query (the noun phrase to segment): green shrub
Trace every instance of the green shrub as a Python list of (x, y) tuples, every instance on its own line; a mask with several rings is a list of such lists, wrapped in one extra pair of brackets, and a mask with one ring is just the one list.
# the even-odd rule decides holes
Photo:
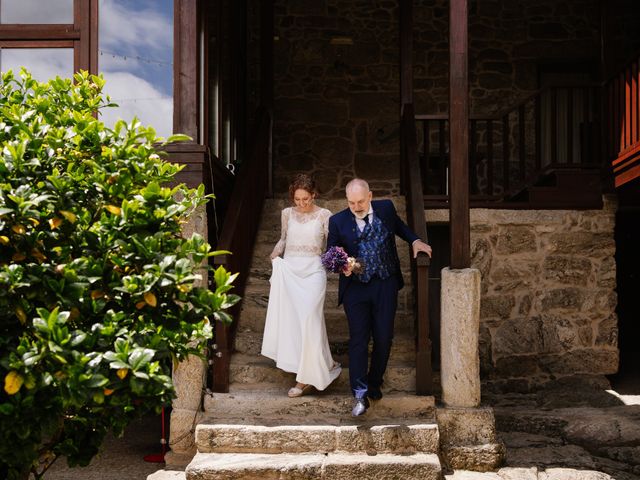
[(3, 73), (0, 90), (0, 383), (0, 478), (40, 477), (55, 459), (65, 455), (70, 465), (87, 465), (110, 430), (119, 435), (133, 418), (168, 405), (175, 394), (170, 377), (171, 361), (203, 351), (204, 342), (211, 336), (210, 319), (231, 320), (224, 310), (239, 299), (228, 292), (235, 277), (219, 268), (215, 273), (216, 290), (211, 292), (200, 278), (200, 268), (214, 252), (201, 236), (181, 237), (181, 226), (186, 218), (206, 202), (203, 188), (167, 187), (180, 168), (161, 159), (153, 145), (159, 141), (153, 129), (121, 121), (109, 130), (94, 115), (109, 104), (101, 94), (104, 79), (81, 72), (72, 80), (56, 78), (47, 83), (37, 83), (24, 69), (19, 76)]

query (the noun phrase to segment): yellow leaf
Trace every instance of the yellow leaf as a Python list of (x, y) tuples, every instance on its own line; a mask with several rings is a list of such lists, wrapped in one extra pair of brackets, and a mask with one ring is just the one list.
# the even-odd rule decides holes
[(135, 306), (137, 310), (138, 309), (139, 310), (145, 307), (146, 306), (146, 302), (144, 301), (139, 301), (141, 302), (137, 302)]
[(41, 263), (46, 260), (46, 256), (36, 249), (32, 249), (31, 254), (32, 257), (36, 259), (39, 263)]
[(5, 245), (9, 245), (9, 238), (6, 236), (0, 236), (0, 244)]
[(106, 210), (115, 215), (120, 215), (121, 211), (121, 208), (113, 205), (106, 205), (105, 208)]
[(28, 220), (35, 226), (38, 226), (39, 225), (39, 221), (37, 219), (33, 218), (29, 218)]
[(122, 381), (128, 375), (128, 371), (130, 371), (126, 368), (122, 368), (117, 370), (117, 375)]
[(12, 261), (17, 262), (19, 262), (25, 259), (26, 257), (23, 253), (17, 252), (12, 255)]
[(113, 394), (114, 390), (113, 389), (105, 388), (104, 387), (103, 393), (105, 396), (109, 396)]
[(104, 292), (103, 292), (100, 290), (93, 290), (90, 295), (93, 300), (99, 299), (100, 298), (104, 296)]
[(54, 230), (56, 229), (62, 224), (63, 220), (58, 217), (54, 217), (48, 220), (48, 222), (51, 229)]
[(26, 230), (24, 226), (20, 224), (15, 224), (17, 225), (13, 225), (12, 228), (13, 232), (17, 234), (23, 234), (27, 231)]
[(157, 300), (155, 295), (151, 292), (146, 292), (144, 295), (144, 299), (146, 303), (150, 305), (152, 307), (156, 307), (157, 303)]
[(22, 376), (18, 372), (14, 371), (10, 371), (5, 377), (5, 382), (4, 389), (7, 394), (12, 395), (16, 394), (20, 389), (23, 384), (24, 380)]
[(25, 324), (27, 319), (27, 318), (26, 314), (22, 308), (23, 307), (18, 306), (15, 310), (16, 315), (22, 324)]
[(178, 288), (182, 293), (186, 293), (190, 291), (191, 289), (191, 285), (187, 284), (180, 284), (179, 286), (178, 284)]
[(62, 210), (58, 212), (68, 221), (73, 224), (74, 223), (76, 222), (77, 218), (77, 216), (73, 213), (69, 211), (64, 211)]

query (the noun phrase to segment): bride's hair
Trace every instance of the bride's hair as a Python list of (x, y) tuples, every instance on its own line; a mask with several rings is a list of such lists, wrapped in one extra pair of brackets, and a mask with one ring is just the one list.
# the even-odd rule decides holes
[(315, 182), (308, 174), (301, 174), (297, 174), (292, 180), (289, 186), (289, 195), (292, 200), (297, 189), (302, 189), (308, 192), (313, 195), (317, 195), (317, 192)]

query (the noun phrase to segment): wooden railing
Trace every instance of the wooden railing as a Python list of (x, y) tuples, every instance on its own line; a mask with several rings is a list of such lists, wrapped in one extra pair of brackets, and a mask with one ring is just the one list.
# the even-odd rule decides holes
[[(269, 110), (260, 107), (257, 116), (257, 125), (255, 137), (252, 142), (253, 150), (248, 158), (240, 167), (230, 199), (216, 249), (234, 252), (230, 255), (221, 255), (214, 257), (215, 265), (222, 265), (229, 271), (239, 274), (234, 284), (233, 293), (243, 296), (246, 284), (256, 235), (265, 198), (269, 184), (272, 129), (272, 116)], [(215, 328), (215, 345), (213, 350), (212, 389), (217, 392), (228, 392), (230, 359), (233, 348), (237, 324), (234, 320), (229, 326), (216, 321)], [(238, 318), (241, 303), (234, 306), (230, 312), (234, 319)]]
[(612, 163), (616, 188), (640, 176), (640, 56), (638, 56), (624, 68), (605, 85), (604, 116), (607, 120), (605, 133), (607, 139), (606, 152)]
[[(402, 109), (401, 126), (401, 171), (405, 194), (408, 225), (423, 241), (428, 241), (424, 211), (424, 204), (420, 168), (418, 160), (417, 143), (413, 104), (405, 104)], [(425, 253), (420, 253), (416, 261), (412, 262), (416, 331), (416, 394), (421, 395), (428, 395), (433, 393), (432, 381), (431, 346), (429, 331), (428, 298), (428, 284), (430, 259)]]
[[(581, 86), (551, 87), (538, 91), (517, 105), (496, 115), (483, 117), (471, 116), (469, 128), (469, 158), (470, 192), (474, 196), (497, 201), (515, 193), (545, 169), (552, 167), (595, 167), (601, 165), (600, 128), (599, 112), (600, 108), (599, 85)], [(423, 187), (426, 195), (448, 195), (449, 144), (448, 115), (415, 115), (421, 144), (420, 161)]]

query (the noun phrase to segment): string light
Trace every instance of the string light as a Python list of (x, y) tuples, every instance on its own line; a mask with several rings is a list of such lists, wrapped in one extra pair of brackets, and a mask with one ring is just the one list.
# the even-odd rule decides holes
[(173, 66), (173, 62), (165, 62), (158, 60), (143, 57), (136, 55), (128, 55), (128, 56), (115, 53), (99, 49), (98, 51), (102, 57), (102, 55), (108, 55), (114, 58), (118, 58), (122, 59), (126, 61), (130, 59), (134, 59), (148, 64), (153, 64), (161, 66)]

